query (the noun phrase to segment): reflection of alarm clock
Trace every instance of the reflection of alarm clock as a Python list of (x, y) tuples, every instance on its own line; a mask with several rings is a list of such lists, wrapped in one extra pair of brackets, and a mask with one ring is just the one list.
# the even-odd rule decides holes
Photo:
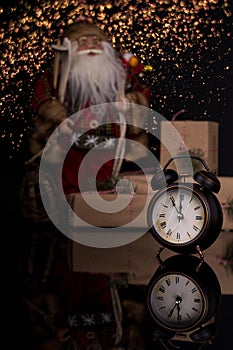
[[(148, 310), (159, 330), (164, 330), (164, 334), (174, 331), (174, 333), (195, 330), (195, 342), (198, 338), (196, 329), (204, 324), (211, 319), (215, 315), (220, 305), (221, 297), (221, 289), (217, 278), (214, 272), (207, 263), (193, 255), (178, 255), (168, 258), (156, 271), (154, 275), (148, 284), (147, 289), (147, 304)], [(212, 329), (214, 325), (210, 324), (209, 329)], [(203, 327), (199, 330), (203, 332)], [(209, 333), (206, 330), (205, 334)]]
[(161, 178), (165, 179), (167, 187), (158, 190), (153, 197), (149, 205), (147, 218), (150, 232), (155, 239), (163, 246), (180, 253), (194, 253), (199, 245), (201, 250), (207, 249), (217, 238), (221, 231), (223, 219), (221, 204), (213, 192), (217, 193), (220, 189), (220, 183), (214, 173), (210, 172), (204, 161), (197, 157), (192, 158), (199, 159), (208, 171), (198, 171), (194, 176), (194, 180), (198, 183), (177, 182), (178, 178), (178, 174), (172, 169), (165, 169), (158, 174), (154, 175), (151, 183), (153, 189), (161, 187)]

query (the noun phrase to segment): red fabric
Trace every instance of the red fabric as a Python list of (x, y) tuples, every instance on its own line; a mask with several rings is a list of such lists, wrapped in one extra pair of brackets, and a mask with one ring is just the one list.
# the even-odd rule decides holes
[[(63, 171), (63, 188), (65, 194), (80, 192), (80, 187), (78, 184), (78, 175), (80, 164), (88, 151), (84, 150), (71, 148), (68, 153), (64, 162)], [(103, 165), (98, 173), (97, 180), (102, 182), (111, 179), (115, 153), (115, 149), (111, 150), (98, 150), (91, 156), (92, 160), (87, 165), (81, 179), (84, 183), (85, 188), (87, 184), (88, 178), (92, 178), (95, 173), (96, 175), (96, 159), (98, 159), (98, 163)], [(51, 70), (47, 70), (37, 82), (35, 88), (32, 105), (36, 113), (40, 106), (45, 102), (55, 96), (57, 96), (57, 91), (54, 91), (53, 84), (53, 75)], [(144, 85), (140, 83), (137, 76), (134, 71), (129, 68), (131, 67), (125, 67), (127, 71), (127, 80), (129, 83), (130, 88), (128, 92), (132, 91), (135, 92), (140, 92), (145, 95), (145, 96), (149, 102), (151, 97), (150, 93), (150, 89)], [(115, 125), (112, 137), (114, 138), (119, 137), (119, 133), (118, 126)], [(114, 112), (109, 118), (114, 123)], [(77, 129), (77, 133), (82, 131)], [(140, 65), (140, 70), (142, 69), (142, 65)]]
[(64, 302), (68, 314), (76, 310), (80, 312), (89, 311), (87, 310), (97, 311), (112, 310), (112, 301), (109, 287), (110, 283), (109, 278), (105, 275), (101, 275), (84, 273), (74, 272), (68, 269), (66, 273), (60, 281), (58, 286), (58, 290)]
[(80, 192), (80, 188), (86, 188), (90, 180), (91, 182), (93, 178), (93, 174), (96, 174), (96, 160), (97, 158), (99, 163), (104, 165), (98, 173), (97, 180), (102, 182), (107, 180), (111, 178), (113, 165), (114, 160), (109, 160), (111, 157), (114, 158), (115, 151), (110, 152), (102, 151), (94, 151), (91, 157), (90, 162), (89, 159), (84, 169), (84, 173), (80, 174), (80, 178), (78, 180), (78, 175), (80, 166), (83, 160), (87, 153), (87, 151), (83, 150), (79, 150), (71, 148), (67, 154), (63, 167), (63, 189), (65, 194), (74, 193)]
[[(55, 288), (61, 297), (68, 314), (75, 315), (81, 312), (93, 312), (108, 311), (113, 313), (113, 309), (110, 286), (111, 279), (104, 275), (100, 275), (83, 273), (76, 273), (69, 269), (67, 265), (58, 263), (54, 272), (54, 278)], [(94, 150), (89, 160), (84, 169), (81, 179), (78, 179), (79, 168), (88, 151), (71, 147), (66, 156), (63, 166), (63, 189), (66, 194), (80, 192), (80, 187), (88, 185), (88, 181), (93, 179), (93, 175), (97, 173), (97, 180), (103, 182), (111, 178), (115, 155), (115, 149), (101, 150)], [(113, 338), (116, 328), (115, 319), (108, 327), (102, 326), (92, 332), (94, 338), (90, 340), (90, 333), (88, 329), (80, 329), (73, 327), (71, 330), (72, 336), (76, 339), (78, 347), (82, 350), (97, 347), (102, 350), (107, 350), (112, 346)], [(52, 72), (47, 71), (36, 84), (32, 104), (36, 113), (42, 104), (58, 94), (53, 88), (53, 77)], [(136, 91), (144, 93), (149, 102), (150, 98), (150, 90), (141, 84), (133, 73), (128, 72), (128, 79), (131, 83), (130, 91)], [(118, 127), (115, 127), (112, 137), (119, 137), (119, 132)], [(102, 166), (99, 170), (97, 169), (96, 158)]]
[[(80, 189), (83, 190), (93, 189), (94, 181), (105, 182), (111, 178), (112, 174), (116, 148), (108, 149), (99, 149), (94, 147), (86, 150), (79, 146), (79, 142), (78, 145), (70, 148), (66, 156), (63, 166), (63, 172), (62, 176), (63, 180), (63, 189), (65, 194), (75, 193), (80, 192)], [(119, 137), (119, 126), (115, 123), (116, 117), (114, 110), (107, 106), (105, 112), (106, 113), (103, 122), (106, 123), (106, 129), (101, 129), (101, 127), (94, 129), (88, 129), (90, 121), (97, 118), (88, 110), (84, 111), (81, 116), (78, 116), (72, 130), (78, 134), (84, 134), (93, 135), (97, 138), (102, 136), (111, 138), (115, 138)], [(83, 168), (79, 171), (81, 163)], [(87, 155), (88, 157), (85, 162), (84, 159)], [(82, 163), (84, 160), (85, 166)]]
[[(55, 266), (54, 273), (54, 287), (61, 298), (62, 304), (69, 319), (74, 321), (73, 324), (69, 324), (69, 331), (79, 348), (85, 350), (95, 348), (96, 345), (99, 350), (109, 350), (113, 344), (114, 335), (116, 331), (116, 324), (113, 309), (112, 299), (110, 289), (112, 281), (109, 276), (102, 274), (94, 274), (75, 272), (70, 269), (67, 265), (60, 262)], [(84, 324), (80, 325), (78, 321), (80, 315), (89, 315), (98, 314), (101, 313), (109, 313), (111, 316), (111, 322), (107, 323), (95, 323), (89, 326)]]
[(35, 112), (37, 113), (41, 105), (52, 98), (53, 97), (57, 97), (57, 91), (54, 90), (53, 85), (53, 74), (51, 70), (47, 70), (37, 81), (35, 86), (34, 93), (32, 100), (32, 106)]

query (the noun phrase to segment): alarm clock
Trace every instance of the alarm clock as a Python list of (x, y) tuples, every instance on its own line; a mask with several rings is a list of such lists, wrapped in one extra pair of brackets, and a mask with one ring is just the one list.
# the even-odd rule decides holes
[(219, 282), (213, 270), (204, 260), (192, 255), (183, 255), (178, 254), (167, 259), (156, 271), (146, 287), (146, 303), (148, 312), (154, 322), (154, 326), (159, 336), (165, 338), (172, 338), (177, 334), (184, 332), (191, 332), (189, 336), (193, 341), (204, 341), (214, 336), (216, 328), (213, 322), (204, 327), (203, 326), (215, 317), (221, 304), (221, 290)]
[[(176, 171), (172, 169), (167, 169), (168, 164), (175, 158), (184, 158), (180, 156), (170, 159), (164, 169), (153, 176), (151, 181), (152, 189), (157, 191), (150, 201), (147, 212), (147, 220), (149, 227), (149, 231), (157, 242), (163, 246), (177, 253), (190, 254), (195, 253), (198, 249), (202, 251), (208, 248), (218, 237), (222, 229), (223, 217), (221, 204), (215, 194), (219, 192), (221, 185), (214, 171), (210, 171), (206, 163), (200, 157), (191, 157), (201, 162), (206, 169), (197, 172), (193, 178), (195, 182), (178, 181), (179, 177)], [(165, 178), (166, 187), (160, 188)]]

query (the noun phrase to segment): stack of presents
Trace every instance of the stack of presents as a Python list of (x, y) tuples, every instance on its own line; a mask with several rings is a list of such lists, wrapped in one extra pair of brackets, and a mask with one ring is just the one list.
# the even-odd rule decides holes
[[(97, 249), (95, 245), (74, 242), (72, 250), (72, 264), (75, 271), (114, 273), (127, 273), (131, 283), (146, 285), (156, 269), (156, 262), (155, 255), (159, 247), (150, 234), (146, 232), (147, 226), (146, 208), (154, 194), (150, 184), (152, 174), (127, 174), (122, 177), (129, 180), (134, 190), (134, 194), (128, 205), (117, 213), (109, 214), (97, 211), (86, 204), (80, 194), (74, 195), (73, 202), (73, 209), (78, 218), (71, 223), (75, 228), (77, 227), (88, 236), (88, 225), (111, 227), (116, 227), (128, 224), (128, 228), (134, 233), (135, 240), (124, 245), (120, 246), (109, 245), (110, 249), (105, 249), (104, 244)], [(219, 152), (219, 123), (211, 121), (186, 121), (161, 121), (160, 137), (161, 141), (160, 152), (160, 166), (164, 167), (172, 156), (181, 155), (188, 151), (190, 155), (196, 156), (204, 160), (210, 170), (216, 170), (218, 178), (221, 184), (221, 189), (217, 196), (222, 206), (223, 214), (223, 222), (222, 231), (217, 240), (205, 253), (206, 260), (215, 270), (222, 285), (222, 293), (227, 294), (233, 294), (233, 283), (229, 283), (229, 277), (223, 266), (219, 265), (215, 257), (224, 256), (226, 250), (233, 238), (233, 177), (218, 176)], [(193, 172), (203, 169), (203, 164), (193, 159)], [(114, 199), (114, 194), (104, 194), (103, 198), (110, 201)], [(164, 259), (173, 253), (164, 251)], [(125, 197), (125, 201), (131, 194), (124, 194), (120, 195)], [(145, 234), (140, 234), (140, 228), (144, 228)], [(180, 136), (177, 141), (177, 130)], [(173, 167), (172, 162), (169, 167)], [(108, 236), (105, 241), (108, 242)], [(82, 221), (80, 224), (79, 217)]]
[[(156, 256), (161, 247), (148, 231), (147, 216), (147, 208), (155, 193), (150, 186), (153, 173), (131, 172), (120, 175), (122, 181), (119, 187), (120, 209), (113, 212), (107, 212), (106, 202), (115, 201), (117, 193), (100, 193), (100, 199), (96, 194), (86, 193), (86, 199), (80, 194), (72, 194), (70, 200), (72, 209), (69, 221), (70, 233), (68, 242), (62, 234), (57, 235), (56, 229), (37, 225), (29, 227), (29, 240), (30, 248), (24, 256), (28, 255), (26, 279), (30, 282), (26, 288), (25, 301), (29, 322), (26, 338), (29, 343), (29, 350), (51, 350), (102, 349), (146, 349), (139, 343), (145, 333), (144, 325), (144, 289), (160, 264)], [(164, 167), (172, 156), (181, 155), (185, 147), (190, 153), (204, 159), (210, 170), (218, 168), (219, 127), (217, 122), (197, 121), (173, 121), (172, 125), (176, 128), (170, 130), (167, 138), (169, 124), (164, 121), (161, 126), (160, 166)], [(205, 260), (214, 270), (220, 283), (223, 294), (233, 294), (233, 274), (229, 275), (224, 265), (220, 262), (233, 238), (233, 177), (219, 177), (221, 189), (217, 196), (222, 206), (223, 214), (223, 224), (221, 233), (213, 245), (204, 252)], [(163, 261), (174, 254), (166, 248), (161, 254)], [(122, 338), (121, 347), (110, 347), (114, 335), (115, 343)], [(98, 201), (102, 198), (105, 202), (105, 207), (98, 205)], [(199, 167), (194, 161), (193, 165), (194, 173)], [(123, 294), (118, 294), (119, 283), (122, 287)], [(178, 143), (175, 130), (181, 135)], [(99, 226), (99, 232), (91, 229)], [(167, 150), (172, 150), (172, 155)], [(103, 347), (98, 347), (100, 342)]]

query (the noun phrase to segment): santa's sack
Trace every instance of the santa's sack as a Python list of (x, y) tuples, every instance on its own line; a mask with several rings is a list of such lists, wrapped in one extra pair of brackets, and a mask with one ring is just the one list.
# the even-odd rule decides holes
[(47, 203), (51, 203), (51, 198), (54, 198), (55, 188), (52, 179), (50, 179), (49, 174), (45, 176), (46, 180), (41, 183), (39, 181), (39, 160), (37, 159), (33, 161), (26, 163), (21, 182), (19, 190), (19, 195), (20, 209), (22, 217), (32, 223), (41, 224), (49, 221), (49, 218), (45, 209), (43, 203), (41, 196), (41, 191), (43, 191), (43, 197), (46, 196), (47, 198)]

